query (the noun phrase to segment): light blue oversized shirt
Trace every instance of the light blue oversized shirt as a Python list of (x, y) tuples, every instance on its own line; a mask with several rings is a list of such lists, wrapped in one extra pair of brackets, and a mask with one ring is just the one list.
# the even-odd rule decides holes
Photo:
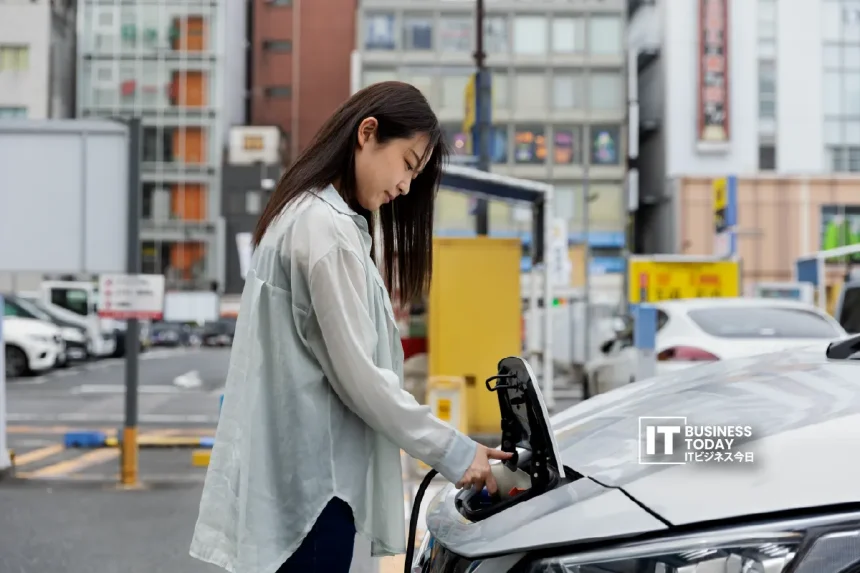
[(242, 296), (226, 384), (225, 395), (190, 551), (191, 555), (235, 573), (274, 573), (296, 549), (330, 499), (338, 496), (352, 506), (357, 530), (372, 541), (372, 554), (378, 556), (405, 553), (404, 501), (400, 449), (433, 467), (449, 481), (459, 481), (473, 460), (477, 443), (440, 420), (402, 388), (403, 350), (386, 287), (370, 255), (371, 239), (366, 221), (349, 207), (332, 186), (293, 202), (274, 222), (255, 251)]

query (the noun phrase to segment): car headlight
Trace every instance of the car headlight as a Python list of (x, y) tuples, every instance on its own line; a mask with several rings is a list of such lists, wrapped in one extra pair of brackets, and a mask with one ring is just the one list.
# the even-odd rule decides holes
[(783, 573), (791, 569), (792, 573), (818, 573), (843, 571), (850, 566), (860, 564), (860, 519), (848, 525), (839, 526), (811, 523), (804, 526), (796, 522), (783, 527), (773, 525), (758, 527), (749, 526), (732, 530), (714, 531), (654, 541), (635, 543), (618, 548), (542, 558), (533, 562), (524, 570), (528, 573), (603, 573), (609, 571), (647, 571), (658, 573)]

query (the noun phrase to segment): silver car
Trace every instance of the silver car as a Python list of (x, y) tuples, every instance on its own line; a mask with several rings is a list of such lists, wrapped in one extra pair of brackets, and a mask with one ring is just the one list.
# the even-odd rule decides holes
[[(411, 571), (418, 573), (595, 573), (599, 572), (698, 573), (852, 573), (860, 570), (860, 463), (853, 456), (860, 441), (860, 362), (848, 358), (860, 349), (860, 336), (833, 344), (826, 350), (795, 350), (717, 362), (629, 385), (581, 403), (548, 419), (542, 415), (540, 393), (530, 389), (530, 371), (520, 359), (508, 358), (499, 365), (510, 381), (498, 391), (504, 429), (502, 449), (518, 452), (517, 467), (531, 474), (533, 491), (512, 490), (507, 500), (447, 486), (432, 499), (427, 510), (427, 532), (416, 552)], [(709, 434), (713, 441), (696, 443)]]

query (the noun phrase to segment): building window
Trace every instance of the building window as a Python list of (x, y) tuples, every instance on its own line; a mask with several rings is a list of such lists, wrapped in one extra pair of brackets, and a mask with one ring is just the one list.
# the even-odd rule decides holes
[(509, 77), (507, 73), (498, 71), (492, 71), (492, 83), (491, 88), (492, 92), (493, 108), (499, 110), (507, 110), (510, 104), (509, 99)]
[(547, 155), (547, 148), (544, 130), (543, 126), (521, 126), (516, 128), (514, 143), (514, 162), (518, 164), (545, 164)]
[(433, 21), (431, 16), (409, 16), (404, 18), (404, 37), (403, 42), (405, 50), (432, 50), (433, 46)]
[(363, 88), (373, 84), (388, 81), (396, 80), (398, 76), (395, 70), (391, 69), (392, 70), (367, 70), (363, 72)]
[(509, 43), (508, 22), (506, 18), (502, 16), (491, 16), (484, 19), (484, 25), (485, 35), (484, 39), (485, 45), (485, 49), (488, 54), (504, 54), (509, 52)]
[(578, 164), (582, 162), (582, 132), (581, 128), (573, 126), (569, 127), (558, 126), (554, 128), (553, 141), (553, 162), (558, 165), (563, 165)]
[(474, 21), (471, 17), (465, 16), (443, 16), (440, 18), (439, 35), (439, 44), (443, 52), (457, 52), (470, 53), (473, 49), (473, 43)]
[(365, 48), (368, 50), (394, 50), (396, 47), (396, 43), (394, 27), (394, 14), (367, 14), (365, 17)]
[(623, 185), (607, 183), (605, 184), (592, 184), (589, 188), (589, 222), (594, 230), (621, 230), (625, 216), (623, 202)]
[(589, 105), (591, 109), (600, 110), (619, 110), (623, 109), (624, 101), (624, 91), (622, 74), (616, 73), (592, 73), (590, 80), (590, 96)]
[(519, 55), (544, 55), (547, 51), (548, 27), (546, 18), (542, 16), (516, 16), (514, 20), (514, 52)]
[(287, 53), (292, 52), (292, 44), (291, 40), (263, 40), (263, 46), (264, 50), (272, 52), (280, 52)]
[(591, 126), (591, 141), (590, 145), (591, 151), (591, 164), (596, 165), (620, 165), (620, 128), (617, 126)]
[(249, 215), (259, 215), (262, 209), (262, 201), (261, 192), (254, 190), (256, 191), (247, 191), (245, 194), (245, 213)]
[(0, 106), (0, 119), (19, 118), (26, 118), (28, 114), (28, 111), (26, 107), (14, 106)]
[(560, 17), (553, 19), (552, 25), (552, 51), (557, 54), (572, 54), (584, 52), (585, 42), (585, 26), (582, 18), (574, 18)]
[(491, 160), (493, 164), (504, 164), (508, 163), (508, 151), (509, 147), (508, 142), (508, 127), (506, 126), (494, 126), (492, 133)]
[(29, 47), (21, 45), (0, 45), (0, 72), (16, 72), (27, 71), (29, 68)]
[(466, 88), (469, 81), (469, 76), (463, 75), (446, 75), (441, 77), (442, 96), (441, 107), (448, 109), (462, 110), (464, 106)]
[(553, 78), (552, 94), (553, 104), (553, 108), (559, 110), (565, 110), (578, 109), (583, 107), (583, 100), (582, 77), (577, 73), (572, 72), (570, 73), (557, 73)]
[(775, 149), (775, 145), (759, 145), (759, 169), (762, 171), (774, 171), (776, 167)]
[(764, 59), (771, 59), (775, 57), (776, 53), (776, 0), (758, 0), (758, 36), (759, 58)]
[(827, 148), (827, 154), (832, 171), (837, 172), (860, 172), (860, 146), (846, 146), (842, 147), (831, 147)]
[(770, 119), (775, 119), (776, 77), (775, 63), (772, 61), (759, 61), (759, 118)]
[(292, 94), (291, 86), (269, 86), (265, 88), (265, 96), (272, 98), (290, 98)]
[(514, 76), (514, 95), (515, 99), (514, 103), (516, 111), (535, 110), (545, 111), (547, 106), (546, 91), (546, 76), (542, 73), (532, 73), (520, 72)]
[(589, 52), (594, 55), (617, 55), (621, 54), (622, 48), (622, 25), (620, 17), (610, 16), (591, 16), (589, 23)]
[(439, 97), (437, 96), (438, 76), (434, 74), (433, 70), (425, 70), (418, 68), (411, 68), (408, 73), (404, 73), (400, 75), (401, 81), (408, 83), (418, 88), (432, 106), (435, 107), (439, 102)]

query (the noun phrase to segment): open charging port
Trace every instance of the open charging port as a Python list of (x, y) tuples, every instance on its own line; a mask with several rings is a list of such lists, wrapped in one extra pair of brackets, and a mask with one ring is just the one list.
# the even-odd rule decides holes
[(491, 496), (486, 491), (462, 490), (455, 498), (456, 507), (463, 516), (471, 521), (480, 521), (577, 478), (574, 472), (562, 465), (556, 441), (549, 427), (549, 417), (533, 371), (524, 359), (517, 357), (508, 357), (499, 362), (497, 375), (486, 380), (486, 386), (489, 391), (497, 393), (501, 415), (502, 444), (501, 450), (515, 454), (511, 459), (492, 465), (492, 471), (499, 487), (498, 493)]

